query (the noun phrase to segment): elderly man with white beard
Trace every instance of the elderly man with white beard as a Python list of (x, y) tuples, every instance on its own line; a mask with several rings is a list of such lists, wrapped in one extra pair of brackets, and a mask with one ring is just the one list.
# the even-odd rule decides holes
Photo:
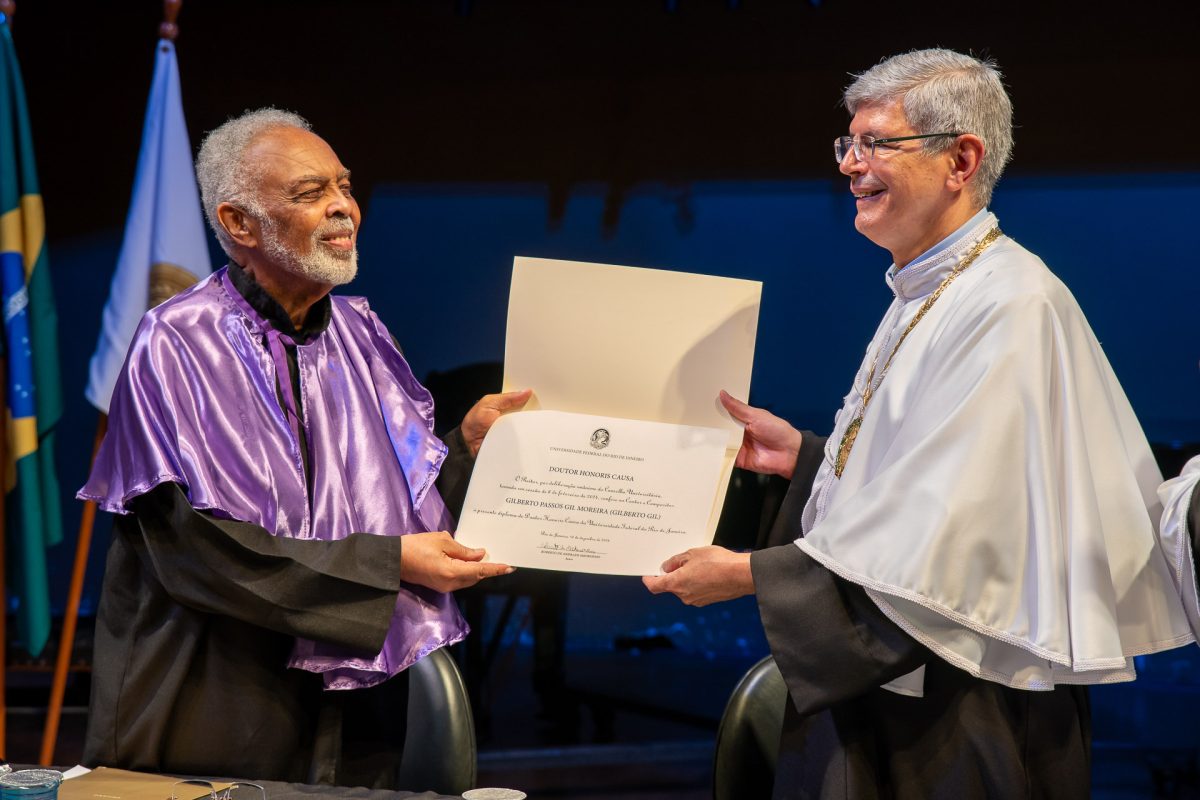
[(393, 788), (405, 738), (408, 666), (435, 649), (460, 641), (468, 630), (448, 592), (513, 570), (455, 542), (448, 533), (481, 440), (502, 411), (522, 405), (529, 392), (484, 396), (444, 443), (432, 434), (433, 400), (415, 378), (392, 337), (363, 298), (331, 296), (329, 291), (355, 277), (360, 216), (347, 170), (327, 144), (296, 114), (265, 108), (228, 121), (205, 138), (196, 165), (206, 215), (230, 261), (226, 268), (145, 315), (114, 393), (109, 428), (88, 482), (78, 495), (117, 515), (98, 615), (85, 763), (141, 770)]

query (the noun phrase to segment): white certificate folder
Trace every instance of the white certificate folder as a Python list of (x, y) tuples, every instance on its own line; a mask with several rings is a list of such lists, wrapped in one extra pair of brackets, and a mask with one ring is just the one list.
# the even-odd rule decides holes
[[(761, 282), (651, 269), (524, 257), (514, 258), (506, 338), (504, 390), (532, 388), (535, 393), (522, 414), (542, 410), (596, 417), (594, 428), (583, 422), (587, 432), (611, 427), (604, 420), (614, 418), (725, 431), (725, 436), (680, 435), (661, 439), (695, 449), (695, 459), (664, 455), (663, 466), (711, 461), (700, 450), (716, 448), (721, 466), (715, 481), (709, 468), (677, 475), (680, 483), (706, 483), (698, 496), (708, 502), (706, 522), (670, 539), (671, 553), (711, 542), (743, 429), (720, 405), (717, 394), (723, 389), (742, 400), (748, 398), (762, 286)], [(490, 435), (477, 462), (458, 534), (465, 544), (488, 547), (490, 559), (503, 561), (513, 530), (496, 531), (494, 514), (481, 513), (480, 502), (497, 511), (495, 488), (515, 480), (545, 480), (548, 475), (525, 475), (535, 464), (548, 464), (541, 454), (523, 453), (512, 437), (499, 436), (505, 447), (489, 447)], [(604, 559), (557, 563), (549, 557), (508, 561), (518, 566), (619, 574), (657, 574), (661, 561), (631, 564), (624, 555), (617, 564)], [(695, 485), (679, 489), (679, 499), (696, 503)], [(676, 491), (670, 484), (654, 487), (655, 493)], [(661, 548), (647, 547), (648, 558), (658, 558)], [(531, 528), (546, 526), (541, 518), (526, 525)], [(598, 446), (584, 437), (584, 451)], [(554, 458), (555, 467), (574, 468)], [(558, 454), (574, 448), (553, 447)]]

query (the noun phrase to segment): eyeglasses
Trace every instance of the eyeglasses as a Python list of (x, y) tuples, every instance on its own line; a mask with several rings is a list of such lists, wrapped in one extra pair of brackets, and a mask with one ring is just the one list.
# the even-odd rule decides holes
[(834, 139), (834, 152), (836, 162), (840, 165), (849, 153), (852, 149), (857, 161), (867, 161), (874, 158), (876, 145), (887, 144), (904, 141), (946, 136), (956, 137), (963, 134), (956, 132), (940, 132), (907, 136), (884, 138), (876, 138), (870, 135), (850, 136), (842, 136)]
[(182, 780), (173, 784), (170, 800), (266, 800), (266, 792), (264, 787), (255, 783), (233, 783), (222, 789), (218, 788), (207, 780)]

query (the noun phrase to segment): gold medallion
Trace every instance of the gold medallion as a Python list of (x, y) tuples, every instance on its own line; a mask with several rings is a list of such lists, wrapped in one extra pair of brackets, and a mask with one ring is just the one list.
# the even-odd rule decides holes
[(859, 415), (853, 419), (847, 428), (841, 440), (837, 456), (835, 462), (835, 476), (840, 478), (845, 466), (863, 420), (863, 416)]

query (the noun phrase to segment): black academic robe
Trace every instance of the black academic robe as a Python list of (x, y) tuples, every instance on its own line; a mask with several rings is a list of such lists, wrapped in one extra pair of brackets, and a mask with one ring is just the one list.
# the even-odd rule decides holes
[[(177, 484), (164, 484), (133, 501), (134, 514), (116, 518), (97, 618), (91, 701), (83, 761), (88, 766), (106, 765), (148, 771), (391, 788), (405, 738), (407, 673), (365, 690), (324, 692), (320, 675), (286, 668), (295, 637), (331, 642), (370, 655), (381, 649), (400, 589), (401, 537), (360, 534), (332, 542), (277, 537), (252, 524), (219, 520), (193, 510)], [(471, 464), (460, 436), (448, 437), (456, 458), (448, 458), (440, 485), (464, 481)]]
[[(778, 800), (798, 798), (914, 798), (1087, 798), (1090, 793), (1090, 711), (1086, 687), (1061, 686), (1050, 692), (1017, 690), (976, 678), (948, 664), (904, 632), (875, 606), (862, 587), (839, 578), (791, 543), (801, 532), (801, 515), (822, 457), (825, 439), (806, 433), (793, 479), (765, 545), (750, 556), (760, 613), (771, 649), (789, 691), (773, 796)], [(878, 687), (924, 664), (924, 697), (906, 697)]]
[[(130, 501), (132, 515), (116, 516), (97, 616), (91, 696), (83, 763), (180, 774), (393, 788), (405, 738), (408, 681), (406, 672), (369, 689), (325, 692), (320, 675), (286, 667), (295, 637), (333, 643), (370, 656), (381, 649), (400, 590), (401, 537), (357, 534), (336, 542), (279, 538), (257, 525), (217, 519), (192, 508), (180, 486), (167, 482)], [(328, 324), (328, 300), (314, 306), (302, 330), (295, 331), (281, 308), (233, 264), (229, 272), (237, 289), (274, 324), (299, 339), (321, 332)], [(445, 438), (449, 451), (436, 484), (452, 514), (460, 510), (474, 460), (457, 429)], [(300, 398), (293, 349), (287, 348), (293, 391)], [(307, 471), (307, 447), (301, 447)]]

